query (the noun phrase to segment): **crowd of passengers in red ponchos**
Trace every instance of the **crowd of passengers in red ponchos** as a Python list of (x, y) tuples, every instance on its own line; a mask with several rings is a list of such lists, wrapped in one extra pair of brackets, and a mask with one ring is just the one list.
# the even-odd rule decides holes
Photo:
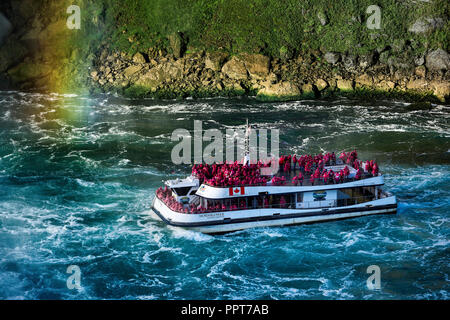
[[(259, 160), (257, 164), (243, 165), (236, 162), (232, 164), (197, 164), (192, 167), (192, 175), (198, 178), (201, 183), (205, 183), (212, 186), (224, 187), (231, 186), (247, 186), (266, 185), (268, 181), (267, 177), (261, 175), (261, 167), (270, 165)], [(338, 172), (325, 169), (325, 166), (336, 164), (336, 155), (334, 153), (319, 154), (315, 156), (305, 155), (298, 157), (294, 155), (281, 156), (278, 161), (281, 174), (299, 170), (299, 174), (292, 178), (292, 183), (295, 185), (303, 184), (304, 179), (307, 179), (313, 184), (319, 180), (326, 184), (331, 183), (341, 183), (347, 180), (351, 172), (347, 166)], [(342, 152), (339, 157), (343, 163), (351, 166), (356, 169), (355, 179), (361, 179), (365, 173), (367, 175), (377, 176), (379, 171), (377, 164), (373, 160), (365, 162), (365, 168), (362, 168), (362, 162), (358, 160), (356, 150), (348, 153)], [(270, 182), (273, 185), (283, 185), (287, 184), (286, 177), (282, 175), (280, 176), (274, 176)]]
[(176, 201), (175, 197), (173, 197), (172, 192), (166, 185), (164, 188), (161, 187), (157, 189), (156, 194), (157, 197), (161, 200), (172, 210), (177, 212), (181, 212), (188, 213), (188, 209), (183, 207), (183, 206), (180, 202)]
[[(356, 150), (347, 153), (343, 152), (338, 157), (346, 166), (337, 173), (324, 167), (337, 164), (335, 153), (318, 154), (314, 156), (310, 155), (304, 155), (300, 156), (294, 155), (281, 156), (279, 159), (279, 168), (281, 175), (273, 177), (270, 181), (271, 185), (281, 186), (287, 184), (287, 180), (283, 173), (289, 174), (293, 171), (298, 171), (299, 173), (293, 177), (291, 181), (293, 185), (303, 185), (304, 180), (308, 180), (313, 185), (320, 181), (325, 184), (336, 183), (342, 183), (348, 180), (350, 173), (348, 166), (352, 167), (357, 170), (354, 179), (361, 179), (363, 175), (376, 176), (379, 174), (379, 169), (377, 164), (372, 160), (366, 161), (363, 169), (363, 162), (357, 159), (357, 153)], [(261, 168), (269, 166), (271, 163), (263, 163), (259, 161), (255, 164), (248, 164), (244, 165), (240, 164), (237, 161), (233, 163), (217, 164), (210, 165), (206, 164), (197, 164), (192, 167), (192, 175), (198, 178), (200, 182), (213, 186), (223, 187), (240, 186), (252, 186), (265, 185), (269, 182), (266, 176), (261, 176)], [(172, 197), (170, 189), (166, 188), (157, 190), (157, 196), (165, 202), (172, 210), (182, 212), (188, 211), (183, 206)], [(191, 212), (196, 210), (198, 208), (191, 208)], [(234, 210), (239, 209), (236, 204)], [(224, 210), (227, 208), (216, 208)]]
[(268, 166), (260, 161), (256, 164), (243, 165), (236, 162), (231, 164), (215, 164), (211, 165), (205, 164), (197, 164), (192, 167), (192, 175), (198, 178), (201, 183), (205, 183), (212, 186), (220, 186), (224, 187), (229, 186), (241, 186), (248, 185), (252, 186), (259, 185), (265, 185), (267, 182), (267, 178), (261, 175), (260, 167)]

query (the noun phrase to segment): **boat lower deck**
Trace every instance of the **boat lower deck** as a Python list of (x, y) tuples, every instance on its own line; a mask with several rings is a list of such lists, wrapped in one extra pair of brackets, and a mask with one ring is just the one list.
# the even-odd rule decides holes
[(159, 199), (155, 199), (152, 209), (155, 216), (169, 225), (185, 228), (209, 234), (225, 233), (250, 228), (258, 227), (281, 226), (337, 220), (377, 214), (381, 214), (396, 213), (397, 207), (395, 196), (380, 199), (365, 203), (351, 206), (315, 209), (273, 209), (273, 208), (253, 210), (247, 210), (228, 212), (219, 212), (200, 214), (183, 214), (171, 211)]

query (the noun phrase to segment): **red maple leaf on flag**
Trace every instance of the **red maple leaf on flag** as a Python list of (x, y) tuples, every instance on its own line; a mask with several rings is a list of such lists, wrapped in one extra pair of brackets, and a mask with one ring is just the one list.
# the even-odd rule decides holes
[(245, 187), (243, 186), (239, 187), (230, 187), (229, 190), (229, 195), (232, 196), (237, 195), (241, 195), (245, 194)]

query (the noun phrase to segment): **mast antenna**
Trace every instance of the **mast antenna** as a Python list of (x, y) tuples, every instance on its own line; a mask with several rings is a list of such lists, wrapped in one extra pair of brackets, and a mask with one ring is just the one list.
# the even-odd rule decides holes
[(246, 125), (245, 140), (245, 144), (244, 149), (245, 147), (244, 165), (246, 164), (250, 164), (250, 154), (249, 145), (249, 141), (251, 130), (251, 128), (249, 124), (248, 117), (246, 120)]

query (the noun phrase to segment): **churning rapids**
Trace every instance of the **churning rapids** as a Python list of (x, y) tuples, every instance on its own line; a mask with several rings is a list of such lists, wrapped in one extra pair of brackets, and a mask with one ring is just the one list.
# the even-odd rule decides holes
[[(318, 101), (263, 103), (250, 99), (214, 99), (175, 101), (129, 100), (112, 96), (86, 97), (82, 96), (12, 92), (0, 92), (0, 299), (332, 299), (413, 299), (424, 298), (449, 299), (450, 241), (450, 106), (437, 105), (430, 111), (408, 111), (406, 103), (379, 101), (375, 104), (343, 100), (330, 102)], [(386, 179), (385, 189), (398, 196), (398, 215), (371, 216), (341, 221), (281, 228), (259, 228), (218, 236), (211, 236), (170, 227), (149, 217), (152, 196), (163, 180), (186, 176), (190, 172), (188, 166), (175, 166), (171, 163), (172, 131), (178, 128), (193, 129), (193, 120), (203, 120), (203, 129), (243, 128), (247, 117), (255, 128), (280, 129), (281, 153), (308, 153), (357, 149), (362, 159), (376, 159)], [(381, 267), (381, 290), (370, 291), (366, 286), (367, 268), (370, 264)], [(81, 290), (69, 290), (66, 284), (68, 265), (78, 265), (81, 270)]]

